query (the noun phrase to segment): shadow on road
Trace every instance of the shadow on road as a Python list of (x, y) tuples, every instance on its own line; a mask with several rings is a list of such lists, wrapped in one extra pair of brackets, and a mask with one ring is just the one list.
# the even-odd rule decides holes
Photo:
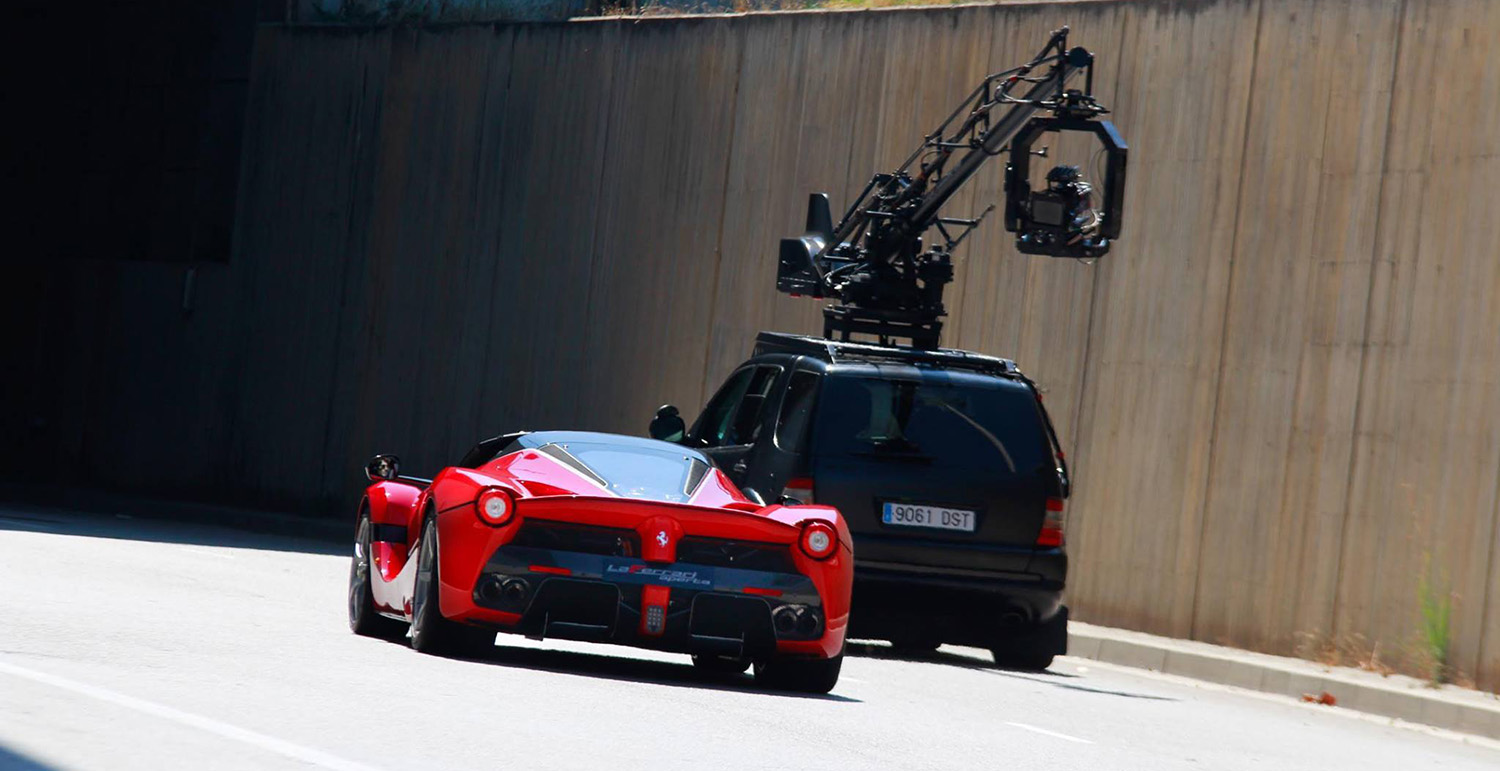
[[(846, 654), (861, 657), (927, 663), (935, 663), (972, 669), (995, 670), (996, 666), (987, 658), (974, 657), (943, 650), (922, 651), (896, 647), (882, 643), (850, 641), (846, 645)], [(1075, 675), (1047, 672), (1042, 674), (1060, 677), (1078, 677)]]
[(220, 546), (275, 551), (338, 555), (346, 555), (351, 547), (330, 539), (317, 539), (253, 531), (254, 522), (215, 522), (213, 510), (205, 510), (202, 521), (188, 521), (137, 517), (133, 515), (78, 511), (17, 503), (0, 503), (0, 531), (48, 533), (67, 536), (206, 546)]
[(756, 687), (754, 679), (748, 673), (729, 675), (702, 671), (692, 665), (581, 652), (517, 647), (499, 644), (484, 657), (464, 659), (471, 662), (628, 682), (647, 683), (710, 690), (759, 693), (784, 697), (860, 704), (861, 700), (834, 694), (811, 694), (769, 690)]
[(0, 769), (7, 771), (54, 771), (58, 767), (37, 761), (30, 757), (19, 753), (0, 744)]
[(1003, 669), (996, 666), (990, 660), (943, 650), (931, 651), (912, 651), (895, 648), (887, 645), (862, 642), (848, 642), (845, 655), (946, 665), (985, 672), (997, 676), (1025, 680), (1063, 689), (1137, 699), (1160, 701), (1180, 701), (1175, 698), (1094, 687), (1068, 681), (1084, 679), (1079, 675), (1048, 670), (1042, 672)]
[(1175, 702), (1181, 700), (1176, 698), (1102, 688), (1097, 688), (1079, 684), (1055, 680), (1056, 677), (1079, 677), (1075, 675), (1063, 675), (1059, 673), (1048, 672), (1034, 673), (1024, 673), (996, 670), (990, 670), (992, 674), (1017, 679), (1027, 680), (1069, 690), (1098, 694), (1145, 700)]

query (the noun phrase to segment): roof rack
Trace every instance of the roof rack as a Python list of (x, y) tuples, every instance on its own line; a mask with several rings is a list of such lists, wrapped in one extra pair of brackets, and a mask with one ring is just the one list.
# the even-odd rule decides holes
[(762, 332), (757, 335), (753, 355), (757, 356), (772, 353), (790, 353), (811, 356), (830, 363), (845, 362), (888, 362), (935, 365), (951, 368), (977, 371), (1006, 377), (1023, 378), (1015, 361), (961, 350), (939, 348), (923, 349), (904, 346), (883, 346), (864, 343), (777, 332)]

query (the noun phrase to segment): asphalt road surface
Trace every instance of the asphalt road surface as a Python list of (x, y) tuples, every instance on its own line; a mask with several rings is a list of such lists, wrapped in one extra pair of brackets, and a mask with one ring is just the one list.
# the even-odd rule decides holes
[(983, 651), (948, 646), (921, 660), (903, 660), (879, 644), (853, 644), (839, 685), (829, 697), (793, 696), (757, 690), (748, 676), (715, 679), (695, 673), (686, 658), (616, 647), (502, 637), (486, 661), (445, 660), (348, 633), (345, 618), (346, 551), (342, 546), (181, 524), (0, 505), (0, 768), (43, 769), (295, 768), (868, 769), (1500, 769), (1500, 744), (1404, 725), (1341, 710), (1062, 657), (1047, 675), (991, 669)]

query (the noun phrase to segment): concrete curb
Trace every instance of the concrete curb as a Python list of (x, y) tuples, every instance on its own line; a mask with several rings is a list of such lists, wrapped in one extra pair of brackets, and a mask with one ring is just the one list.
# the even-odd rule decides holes
[(1500, 696), (1452, 686), (1430, 687), (1425, 682), (1405, 676), (1386, 676), (1351, 668), (1329, 667), (1300, 659), (1269, 655), (1070, 621), (1068, 655), (1301, 699), (1302, 695), (1328, 693), (1336, 698), (1338, 707), (1500, 740)]

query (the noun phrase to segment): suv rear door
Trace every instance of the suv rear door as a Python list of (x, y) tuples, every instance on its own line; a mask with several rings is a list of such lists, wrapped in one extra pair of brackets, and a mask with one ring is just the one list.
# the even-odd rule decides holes
[(1055, 459), (1035, 395), (1024, 383), (988, 375), (911, 367), (864, 367), (851, 372), (829, 373), (824, 379), (812, 437), (811, 466), (817, 503), (839, 507), (854, 532), (860, 560), (987, 570), (1025, 570), (1046, 514), (1046, 498), (1061, 495)]

